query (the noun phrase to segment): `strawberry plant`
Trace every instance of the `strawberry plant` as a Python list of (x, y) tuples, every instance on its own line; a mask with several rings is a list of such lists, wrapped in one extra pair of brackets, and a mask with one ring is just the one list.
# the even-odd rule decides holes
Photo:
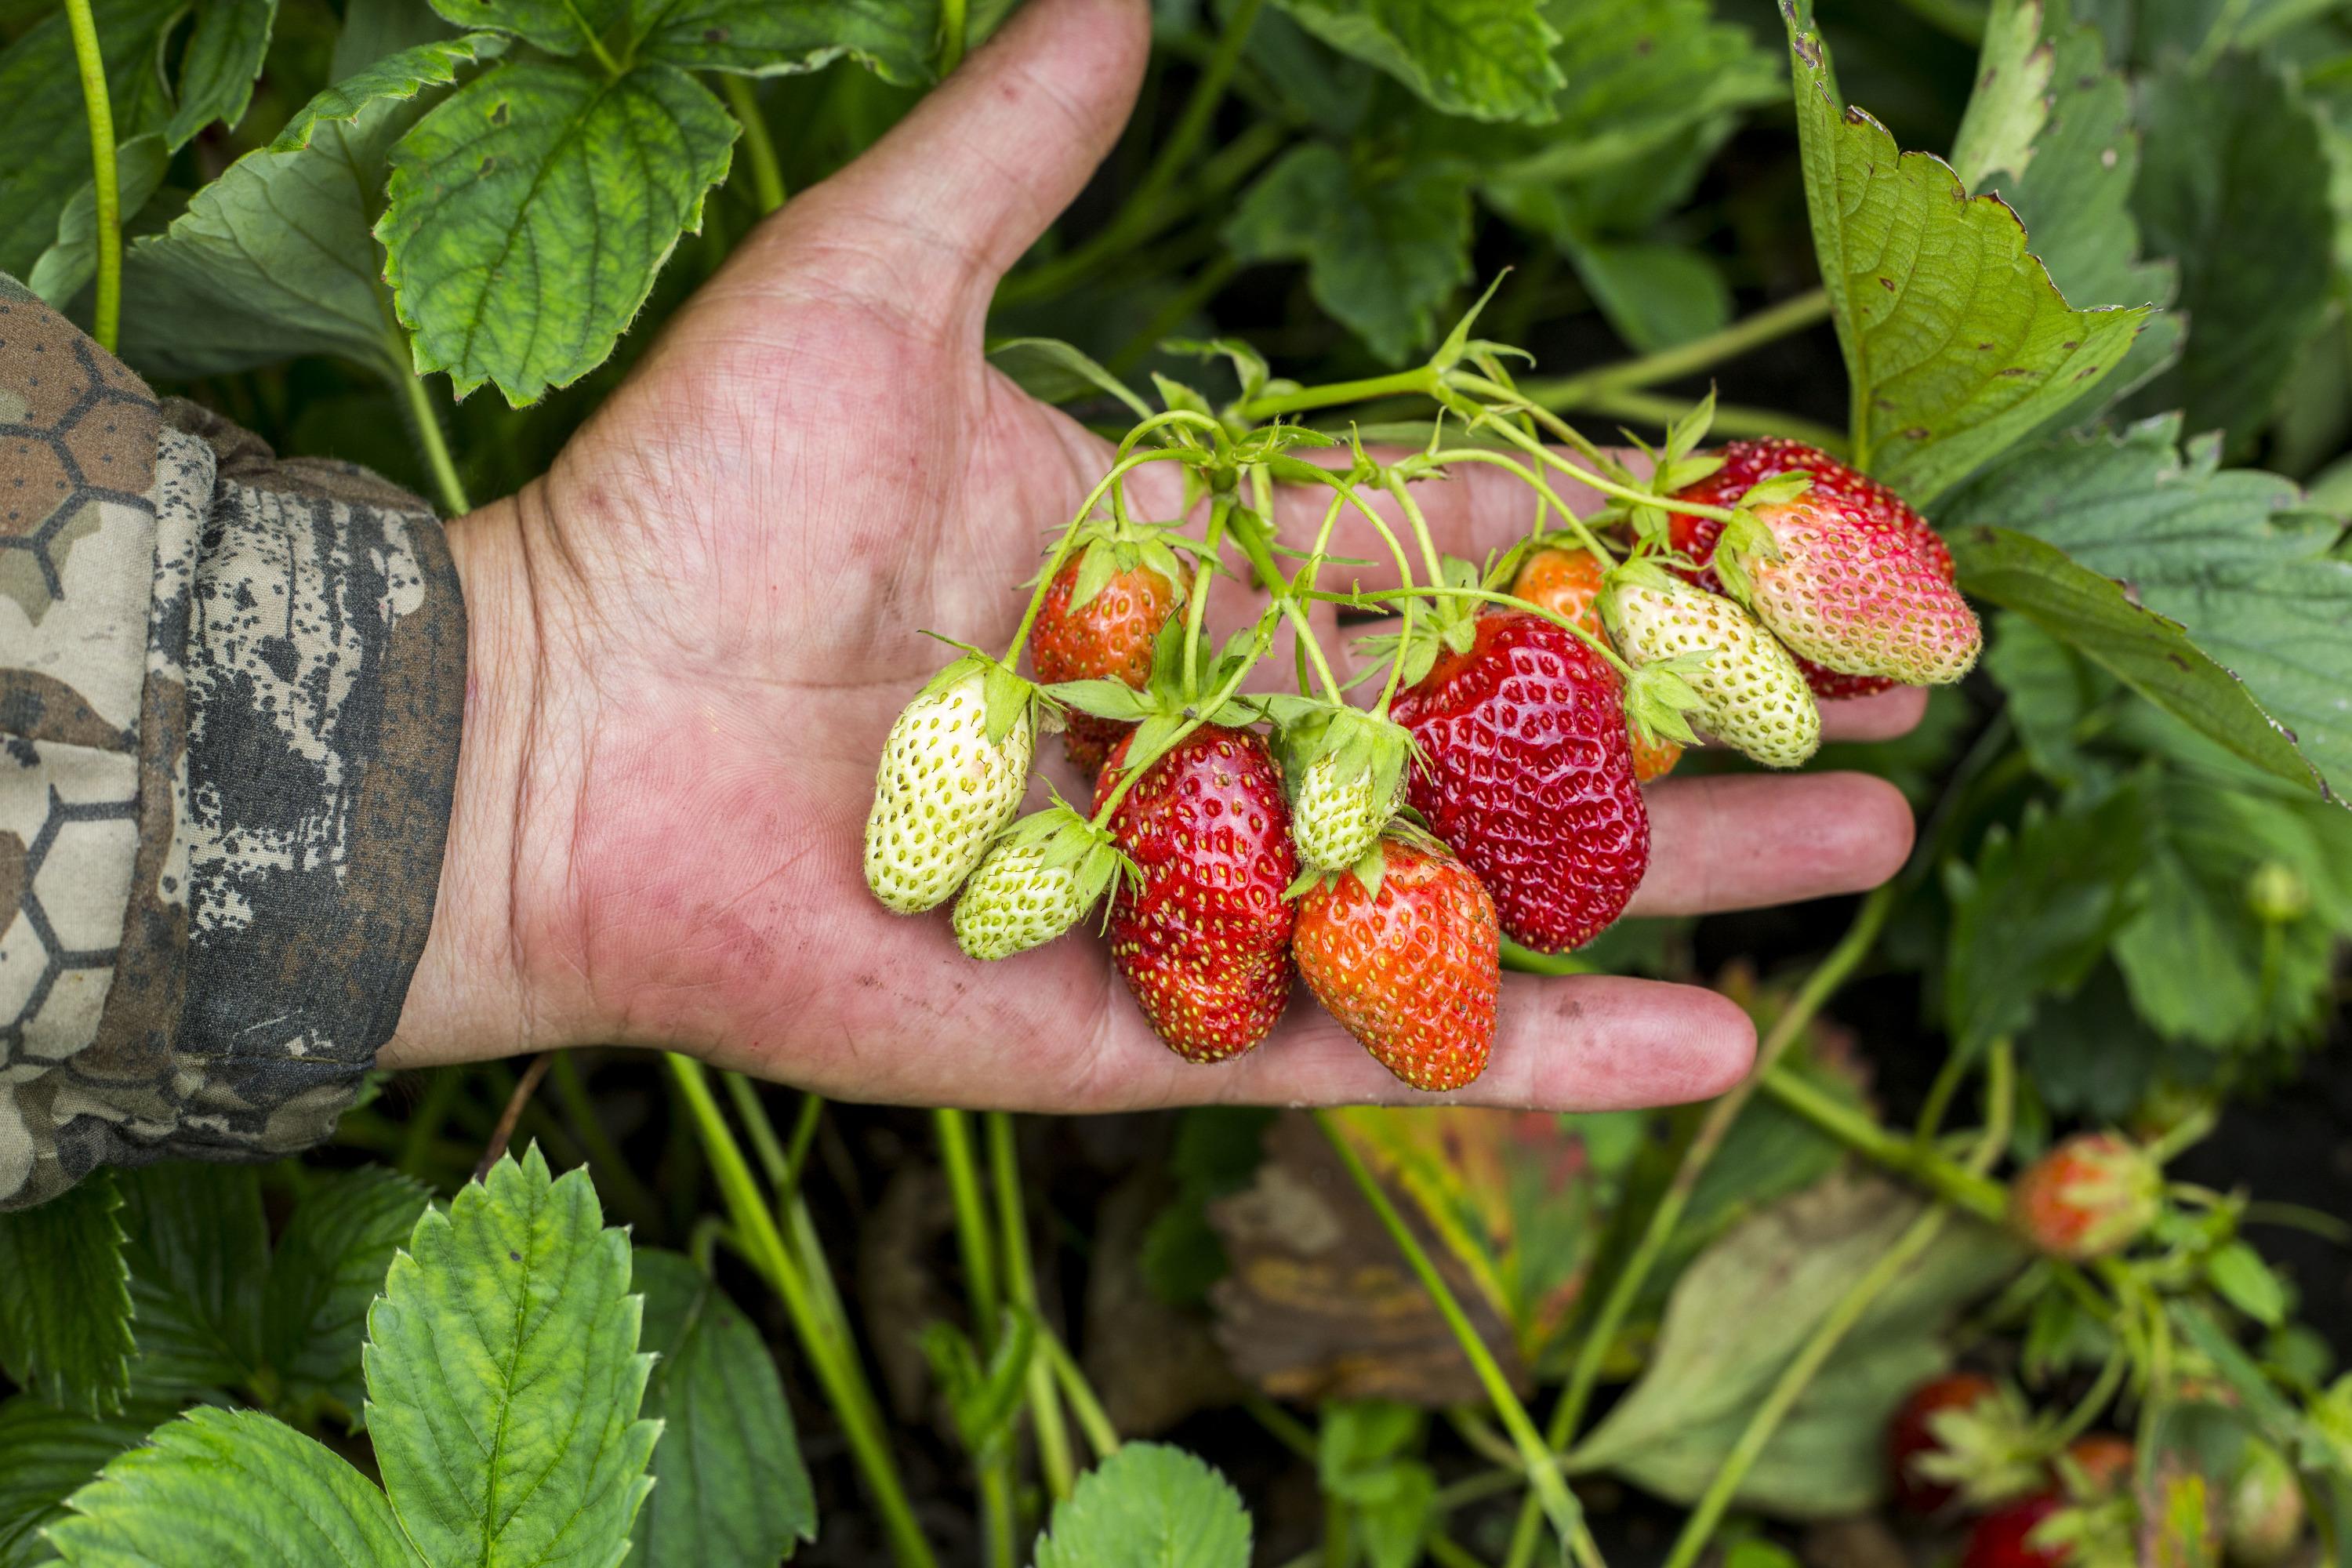
[[(610, 1047), (381, 1076), (328, 1148), (275, 1163), (107, 1170), (0, 1221), (0, 1563), (1035, 1565), (1827, 1563), (1853, 1543), (1916, 1564), (2337, 1563), (2352, 1547), (2352, 1194), (2340, 1167), (2352, 838), (2352, 7), (2329, 0), (1154, 0), (1140, 107), (1090, 184), (999, 255), (954, 224), (985, 179), (1052, 160), (1105, 61), (1038, 43), (1142, 27), (1108, 0), (0, 0), (0, 267), (138, 372), (299, 457), (363, 462), (460, 515), (491, 496), (589, 495), (533, 545), (595, 563), (591, 622), (679, 557), (709, 562), (676, 645), (707, 705), (614, 658), (595, 679), (760, 754), (604, 745), (582, 787), (686, 804), (627, 824), (627, 875), (597, 887), (573, 968), (646, 930), (663, 981), (616, 1007)], [(744, 555), (695, 507), (625, 528), (613, 487), (751, 471), (800, 441)], [(662, 462), (576, 474), (578, 431), (682, 428)], [(780, 669), (835, 694), (824, 724), (748, 722)], [(1853, 848), (1907, 805), (1916, 837), (1865, 879)], [(881, 166), (924, 195), (876, 222), (856, 174)], [(1755, 1059), (1727, 1074), (1701, 1036), (1745, 1013)], [(0, 549), (0, 616), (33, 603), (36, 567)], [(718, 914), (681, 921), (673, 862), (712, 882)], [(728, 823), (818, 821), (803, 857)], [(933, 253), (965, 269), (954, 300), (916, 299)], [(666, 363), (730, 366), (686, 408)], [(0, 918), (0, 1000), (27, 973)], [(1101, 1123), (1013, 1113), (1044, 1104), (1127, 1112)], [(745, 991), (756, 1026), (696, 1033)], [(803, 990), (755, 992), (766, 972), (814, 963)], [(845, 777), (863, 826), (814, 800)], [(33, 1058), (0, 1035), (0, 1093)], [(882, 476), (829, 512), (830, 478)]]

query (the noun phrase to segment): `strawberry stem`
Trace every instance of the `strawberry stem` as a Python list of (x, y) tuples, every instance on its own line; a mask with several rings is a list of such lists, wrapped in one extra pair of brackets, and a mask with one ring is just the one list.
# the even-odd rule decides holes
[(1260, 423), (1290, 413), (1399, 395), (1435, 395), (1441, 385), (1441, 374), (1427, 364), (1391, 374), (1302, 388), (1287, 393), (1257, 398), (1241, 406), (1242, 418)]
[(1484, 463), (1504, 468), (1539, 493), (1539, 498), (1559, 512), (1569, 531), (1575, 533), (1585, 548), (1608, 565), (1616, 564), (1618, 553), (1607, 546), (1551, 488), (1539, 473), (1503, 454), (1478, 448), (1452, 448), (1433, 454), (1432, 460), (1442, 464), (1461, 461)]
[(1206, 700), (1194, 704), (1193, 716), (1173, 731), (1165, 742), (1140, 759), (1131, 756), (1120, 771), (1120, 779), (1090, 820), (1096, 827), (1104, 827), (1133, 785), (1150, 768), (1203, 724), (1230, 700), (1267, 648), (1280, 606), (1278, 603), (1270, 605), (1258, 623), (1256, 636), (1246, 658), (1240, 662), (1222, 688)]
[(1219, 560), (1219, 549), (1232, 505), (1230, 498), (1222, 494), (1213, 500), (1204, 536), (1204, 552), (1196, 569), (1195, 581), (1186, 612), (1183, 675), (1183, 689), (1188, 697), (1197, 696), (1192, 684), (1198, 669), (1198, 643), (1204, 616), (1210, 580)]
[(1199, 454), (1189, 448), (1168, 448), (1120, 458), (1088, 494), (1062, 533), (1037, 582), (1026, 609), (1002, 662), (1008, 668), (1015, 668), (1054, 580), (1067, 556), (1078, 530), (1104, 497), (1132, 469), (1149, 462), (1194, 459)]
[(1414, 598), (1452, 598), (1490, 603), (1536, 615), (1567, 629), (1604, 658), (1622, 678), (1630, 680), (1635, 671), (1607, 642), (1557, 612), (1514, 595), (1493, 590), (1450, 586), (1442, 586), (1406, 591), (1368, 590), (1343, 595), (1319, 592), (1312, 597), (1340, 603), (1405, 600), (1408, 606)]
[(1383, 470), (1381, 477), (1384, 487), (1399, 504), (1412, 526), (1433, 586), (1443, 584), (1444, 579), (1442, 559), (1436, 549), (1424, 515), (1412, 496), (1404, 480), (1391, 468)]
[(1505, 421), (1497, 420), (1489, 422), (1504, 437), (1541, 461), (1593, 489), (1618, 500), (1670, 511), (1728, 521), (1734, 516), (1733, 510), (1680, 500), (1653, 491), (1644, 491), (1582, 468)]

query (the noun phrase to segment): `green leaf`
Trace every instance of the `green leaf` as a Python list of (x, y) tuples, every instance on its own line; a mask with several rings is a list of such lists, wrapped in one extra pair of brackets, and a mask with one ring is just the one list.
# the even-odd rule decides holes
[[(28, 288), (54, 308), (64, 311), (94, 275), (96, 268), (96, 190), (93, 183), (76, 192), (58, 216), (56, 241), (40, 256), (25, 280)], [(117, 149), (119, 208), (126, 222), (147, 204), (161, 184), (170, 157), (161, 134), (151, 133), (134, 138)]]
[(229, 373), (310, 353), (337, 356), (399, 379), (409, 374), (405, 347), (391, 321), (371, 218), (391, 143), (416, 119), (419, 95), (452, 82), (463, 67), (502, 51), (502, 38), (478, 34), (418, 46), (380, 60), (320, 94), (299, 111), (270, 146), (247, 153), (191, 200), (188, 210), (162, 234), (136, 241), (126, 257), (123, 356), (149, 375), (182, 377)]
[(1219, 1474), (1184, 1451), (1160, 1443), (1128, 1443), (1079, 1479), (1070, 1497), (1055, 1506), (1048, 1530), (1035, 1543), (1034, 1568), (1245, 1568), (1251, 1559), (1251, 1524), (1237, 1494)]
[[(57, 236), (58, 216), (73, 195), (92, 180), (90, 137), (67, 21), (61, 7), (47, 15), (0, 55), (0, 145), (8, 151), (0, 163), (0, 271), (23, 277)], [(161, 126), (160, 104), (145, 84), (152, 79), (161, 33), (181, 8), (181, 0), (93, 0), (93, 15), (115, 113), (116, 136), (124, 142)]]
[(1697, 339), (1727, 324), (1731, 311), (1730, 290), (1711, 258), (1690, 247), (1665, 243), (1577, 243), (1570, 248), (1579, 274), (1612, 328), (1637, 352), (1651, 353)]
[(2044, 16), (2038, 0), (2016, 0), (1995, 10), (1985, 30), (1975, 86), (1955, 136), (1949, 161), (1966, 189), (1982, 191), (1998, 174), (2022, 174), (2036, 152), (2035, 143), (2051, 119), (2054, 52), (2044, 41)]
[(268, 1230), (254, 1168), (199, 1163), (148, 1166), (119, 1176), (125, 1198), (121, 1215), (138, 1355), (135, 1374), (142, 1387), (192, 1391), (242, 1388), (259, 1366), (262, 1293), (268, 1265)]
[(341, 1458), (268, 1415), (201, 1407), (156, 1429), (148, 1444), (113, 1458), (94, 1482), (68, 1500), (73, 1515), (49, 1527), (51, 1541), (66, 1563), (105, 1568), (217, 1568), (222, 1563), (272, 1562), (318, 1568), (418, 1568), (420, 1559), (404, 1538), (383, 1493)]
[(431, 0), (434, 7), (446, 20), (461, 28), (487, 28), (513, 35), (551, 54), (570, 57), (588, 50), (628, 14), (631, 0)]
[(196, 7), (196, 21), (188, 40), (179, 76), (179, 100), (165, 130), (169, 145), (175, 151), (216, 121), (233, 129), (243, 119), (268, 50), (277, 9), (277, 0), (206, 0)]
[(58, 1405), (95, 1414), (118, 1406), (129, 1388), (128, 1361), (134, 1348), (120, 1211), (123, 1201), (112, 1173), (99, 1171), (46, 1205), (0, 1214), (0, 1367), (12, 1381)]
[(2288, 1302), (2284, 1284), (2259, 1254), (2243, 1242), (2230, 1242), (2216, 1249), (2206, 1260), (2206, 1277), (2218, 1293), (2249, 1317), (2267, 1327), (2277, 1327), (2284, 1321)]
[(1799, 130), (1814, 243), (1849, 373), (1854, 461), (1921, 506), (2079, 399), (2118, 364), (2148, 313), (2145, 309), (2071, 310), (2033, 255), (2015, 214), (1993, 197), (1967, 197), (1952, 168), (1927, 153), (1900, 153), (1886, 129), (1858, 109), (1841, 111), (1832, 98), (1826, 48), (1817, 35), (1797, 26), (1789, 1), (1790, 29)]
[(393, 1506), (409, 1537), (434, 1563), (572, 1563), (610, 1568), (627, 1549), (629, 1528), (652, 1485), (646, 1472), (660, 1425), (636, 1418), (653, 1357), (637, 1353), (641, 1300), (629, 1293), (630, 1250), (624, 1232), (604, 1227), (594, 1191), (584, 1170), (554, 1180), (536, 1145), (518, 1163), (509, 1156), (457, 1194), (447, 1214), (427, 1210), (371, 1310), (364, 1361), (368, 1425)]
[(2189, 330), (2187, 349), (2178, 370), (2149, 387), (2142, 401), (2150, 409), (2183, 408), (2191, 429), (2222, 428), (2241, 446), (2266, 423), (2298, 354), (2317, 328), (2328, 297), (2335, 221), (2328, 200), (2329, 169), (2318, 126), (2278, 69), (2252, 58), (2232, 56), (2210, 66), (2176, 63), (2146, 83), (2141, 98), (2146, 150), (2133, 204), (2153, 250), (2177, 260)]
[(1100, 392), (1117, 398), (1140, 419), (1149, 418), (1156, 411), (1118, 377), (1072, 344), (1055, 339), (1029, 337), (995, 340), (987, 344), (988, 361), (1034, 398), (1058, 406)]
[[(1645, 1373), (1579, 1447), (1581, 1459), (1682, 1504), (1696, 1500), (1717, 1471), (1758, 1403), (1823, 1318), (1920, 1213), (1921, 1199), (1875, 1176), (1836, 1175), (1749, 1218), (1696, 1260), (1675, 1289)], [(1870, 1306), (1794, 1406), (1738, 1489), (1736, 1505), (1790, 1517), (1817, 1518), (1860, 1511), (1884, 1494), (1885, 1422), (1906, 1392), (1944, 1365), (1947, 1353), (1935, 1338), (1957, 1310), (2013, 1272), (2022, 1259), (2017, 1246), (1994, 1227), (1956, 1219), (1903, 1278)]]
[(815, 70), (843, 57), (853, 58), (888, 82), (911, 86), (930, 80), (940, 24), (939, 0), (800, 0), (782, 5), (763, 0), (636, 0), (632, 23), (640, 38), (640, 55), (688, 69), (714, 69), (754, 75), (795, 74)]
[(2004, 824), (1988, 832), (1973, 866), (1948, 862), (1945, 879), (1953, 911), (1944, 983), (1946, 1023), (1959, 1049), (1971, 1052), (2029, 1024), (2044, 994), (2067, 994), (2079, 985), (2133, 911), (2126, 888), (2147, 855), (2147, 803), (2137, 788), (2126, 788), (2098, 804), (2053, 814), (2037, 802), (2030, 806), (2013, 837)]
[(109, 1459), (145, 1439), (150, 1427), (173, 1414), (169, 1406), (128, 1411), (115, 1415), (100, 1416), (58, 1409), (30, 1394), (21, 1394), (0, 1405), (0, 1568), (22, 1568), (56, 1560), (39, 1531), (64, 1515), (63, 1499), (95, 1477)]
[(635, 1253), (635, 1282), (645, 1294), (641, 1348), (659, 1354), (646, 1392), (645, 1415), (665, 1424), (651, 1463), (656, 1485), (636, 1521), (631, 1561), (659, 1568), (770, 1568), (816, 1534), (816, 1508), (776, 1365), (761, 1336), (723, 1292), (684, 1257), (642, 1247)]
[(414, 331), (416, 370), (447, 370), (460, 396), (490, 379), (518, 406), (576, 379), (603, 362), (639, 308), (682, 231), (700, 229), (702, 196), (727, 174), (737, 124), (709, 90), (674, 66), (648, 62), (611, 81), (555, 62), (507, 63), (475, 80), (425, 116), (394, 149), (386, 213), (377, 226), (401, 321)]
[(1254, 184), (1225, 226), (1225, 238), (1236, 258), (1245, 262), (1292, 259), (1307, 263), (1309, 289), (1321, 308), (1358, 334), (1382, 360), (1397, 363), (1434, 337), (1438, 307), (1469, 276), (1467, 175), (1452, 163), (1411, 163), (1402, 167), (1357, 165), (1330, 145), (1309, 143), (1294, 148)]
[(368, 1309), (382, 1289), (393, 1258), (412, 1232), (431, 1194), (424, 1185), (388, 1167), (371, 1166), (324, 1175), (306, 1192), (280, 1236), (271, 1265), (264, 1310), (268, 1352), (272, 1363), (295, 1390), (323, 1390), (356, 1415), (365, 1399), (361, 1366)]
[(1563, 80), (1551, 55), (1559, 37), (1545, 17), (1542, 0), (1277, 0), (1302, 26), (1326, 42), (1392, 75), (1441, 111), (1484, 121), (1549, 120), (1552, 98)]
[(1641, 160), (1643, 175), (1654, 179), (1659, 153), (1697, 126), (1778, 99), (1782, 90), (1779, 63), (1747, 27), (1718, 20), (1708, 0), (1551, 0), (1547, 13), (1564, 40), (1556, 57), (1563, 81), (1553, 100), (1557, 120), (1531, 135), (1529, 150), (1497, 171), (1503, 180), (1552, 183), (1582, 179), (1599, 171)]
[[(2211, 442), (2179, 450), (2178, 418), (2147, 420), (2119, 435), (2069, 438), (2021, 452), (1937, 509), (1968, 592), (2022, 612), (2172, 714), (2249, 762), (2293, 783), (2352, 779), (2352, 724), (2340, 698), (2352, 675), (2352, 646), (2341, 634), (2352, 608), (2352, 563), (2332, 556), (2333, 521), (2296, 511), (2297, 490), (2279, 477), (2246, 470), (2221, 471)], [(2127, 595), (2098, 574), (2129, 581)], [(2046, 542), (2040, 546), (2004, 529), (2020, 529)]]

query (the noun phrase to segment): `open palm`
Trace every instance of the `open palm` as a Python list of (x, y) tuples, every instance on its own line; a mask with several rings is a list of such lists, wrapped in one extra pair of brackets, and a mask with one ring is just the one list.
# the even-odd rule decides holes
[[(1087, 1111), (1215, 1100), (1313, 1103), (1416, 1099), (1305, 1000), (1262, 1048), (1225, 1067), (1188, 1066), (1160, 1046), (1123, 991), (1101, 943), (1082, 932), (991, 966), (961, 956), (944, 916), (893, 917), (864, 890), (859, 844), (884, 732), (921, 682), (953, 654), (922, 630), (1000, 647), (1012, 632), (1047, 531), (1064, 523), (1107, 465), (1108, 447), (984, 363), (982, 328), (995, 282), (1076, 192), (1124, 122), (1147, 48), (1148, 9), (1135, 0), (1038, 0), (872, 152), (769, 220), (697, 297), (541, 482), (452, 528), (473, 625), (473, 689), (439, 919), (388, 1059), (394, 1065), (602, 1040), (665, 1045), (844, 1099)], [(1832, 774), (1671, 781), (1651, 787), (1654, 860), (1633, 912), (1656, 914), (1752, 906), (1869, 887), (1901, 864), (1911, 833), (1902, 799), (1875, 779)], [(1492, 1069), (1460, 1100), (1570, 1109), (1658, 1103), (1716, 1093), (1746, 1070), (1754, 1036), (1739, 1009), (1706, 991), (1628, 979), (1507, 977)], [(1423, 486), (1441, 546), (1474, 557), (1527, 527), (1523, 493), (1486, 472)], [(1917, 696), (1904, 692), (1830, 713), (1832, 732), (1885, 735), (1916, 719)], [(1233, 624), (1253, 613), (1245, 594), (1227, 584), (1216, 618)]]

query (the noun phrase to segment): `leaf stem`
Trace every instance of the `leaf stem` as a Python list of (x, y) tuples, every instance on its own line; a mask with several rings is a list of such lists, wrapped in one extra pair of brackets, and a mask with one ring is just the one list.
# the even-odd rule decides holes
[(1449, 1286), (1360, 1157), (1326, 1110), (1311, 1112), (1360, 1191), (1444, 1319), (1488, 1396), (1526, 1467), (1532, 1494), (1580, 1562), (1590, 1566), (1601, 1562), (1583, 1521), (1581, 1509), (1561, 1477), (1552, 1453), (1485, 1342)]
[(1260, 423), (1286, 414), (1399, 395), (1435, 396), (1440, 385), (1440, 374), (1426, 364), (1391, 374), (1301, 388), (1288, 393), (1261, 396), (1244, 405), (1240, 410), (1241, 417)]
[(937, 1568), (936, 1560), (916, 1521), (854, 1346), (827, 1292), (827, 1310), (820, 1316), (815, 1292), (783, 1237), (698, 1063), (675, 1053), (665, 1058), (693, 1118), (747, 1258), (777, 1291), (858, 1464), (900, 1568)]
[(757, 205), (762, 216), (775, 212), (786, 203), (787, 192), (772, 134), (751, 79), (731, 72), (721, 75), (721, 85), (732, 114), (741, 127)]
[(2000, 1182), (1972, 1176), (1932, 1147), (1922, 1147), (1912, 1136), (1883, 1128), (1865, 1113), (1834, 1099), (1797, 1074), (1775, 1070), (1761, 1077), (1760, 1087), (1769, 1098), (1881, 1167), (1925, 1185), (1949, 1203), (1992, 1223), (2001, 1223), (2007, 1212), (2007, 1190)]
[[(1773, 1075), (1773, 1068), (1826, 999), (1850, 976), (1871, 950), (1894, 907), (1892, 886), (1883, 886), (1865, 899), (1845, 935), (1813, 970), (1764, 1037), (1750, 1075), (1713, 1104), (1686, 1149), (1672, 1181), (1651, 1215), (1641, 1237), (1585, 1333), (1569, 1381), (1554, 1408), (1546, 1435), (1549, 1450), (1565, 1449), (1572, 1439), (1596, 1386), (1608, 1352), (1647, 1279), (1677, 1226), (1700, 1178), (1758, 1087)], [(1528, 1568), (1537, 1541), (1533, 1509), (1522, 1508), (1506, 1568)]]
[(966, 52), (968, 26), (967, 0), (941, 0), (941, 37), (938, 71), (942, 79), (958, 68)]
[(84, 100), (91, 150), (95, 199), (96, 281), (92, 336), (110, 355), (119, 343), (121, 292), (121, 219), (114, 123), (104, 58), (89, 0), (66, 0), (65, 8)]
[(992, 1344), (997, 1338), (1001, 1307), (992, 1240), (989, 1231), (966, 1113), (956, 1108), (937, 1108), (932, 1112), (953, 1204), (959, 1246), (973, 1312), (975, 1338), (983, 1344)]
[[(1041, 1321), (1024, 1211), (1014, 1124), (1009, 1112), (992, 1111), (984, 1118), (992, 1182), (998, 1211), (998, 1228), (1003, 1249), (1003, 1270), (1008, 1298), (1016, 1307)], [(1025, 1373), (1040, 1463), (1051, 1495), (1057, 1500), (1070, 1495), (1075, 1477), (1070, 1444), (1051, 1368), (1045, 1357), (1032, 1354)]]
[(473, 510), (456, 467), (428, 385), (421, 375), (395, 373), (391, 376), (406, 405), (415, 434), (446, 514), (451, 520)]
[(1517, 392), (1522, 399), (1554, 411), (1583, 406), (1593, 394), (1649, 386), (1708, 368), (1770, 341), (1807, 328), (1830, 316), (1832, 306), (1825, 289), (1816, 289), (1786, 300), (1690, 342), (1560, 378), (1523, 383)]
[(1036, 1344), (1048, 1362), (1098, 1460), (1108, 1458), (1119, 1449), (1122, 1442), (1091, 1386), (1060, 1339), (1047, 1325), (1038, 1324)]

